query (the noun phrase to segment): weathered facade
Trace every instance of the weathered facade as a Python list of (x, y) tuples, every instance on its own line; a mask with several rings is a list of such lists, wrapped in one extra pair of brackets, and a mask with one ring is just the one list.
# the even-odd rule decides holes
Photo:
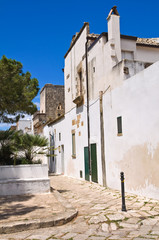
[(24, 132), (23, 133), (33, 134), (33, 130), (32, 121), (31, 119), (27, 119), (23, 120), (25, 119), (21, 119), (17, 122), (16, 126), (16, 130), (20, 130)]
[(64, 101), (64, 86), (60, 85), (46, 84), (45, 85), (41, 90), (40, 95), (40, 111), (36, 112), (33, 117), (33, 119), (34, 133), (38, 133), (38, 134), (42, 133), (44, 125), (49, 121), (54, 120), (64, 114), (64, 110), (65, 106)]
[[(93, 181), (103, 185), (116, 189), (120, 189), (120, 171), (125, 172), (126, 182), (126, 190), (132, 192), (145, 195), (149, 197), (159, 198), (159, 178), (155, 171), (158, 169), (157, 156), (159, 141), (158, 130), (159, 132), (159, 112), (158, 108), (159, 96), (158, 91), (159, 83), (158, 79), (159, 73), (159, 39), (152, 38), (148, 39), (139, 38), (120, 34), (120, 17), (115, 6), (110, 11), (107, 19), (108, 23), (108, 31), (101, 34), (90, 34), (89, 28), (89, 24), (85, 22), (79, 33), (73, 37), (70, 47), (65, 55), (65, 66), (64, 70), (65, 80), (65, 117), (59, 121), (54, 122), (44, 127), (44, 133), (48, 138), (53, 137), (53, 141), (56, 149), (56, 156), (54, 159), (54, 171), (74, 177)], [(90, 162), (89, 159), (89, 151), (90, 153)]]

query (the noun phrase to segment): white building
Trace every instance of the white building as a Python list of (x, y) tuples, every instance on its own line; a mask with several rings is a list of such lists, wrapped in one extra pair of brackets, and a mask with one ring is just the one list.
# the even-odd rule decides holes
[[(89, 29), (89, 24), (85, 22), (80, 32), (73, 37), (70, 47), (65, 55), (65, 66), (64, 70), (65, 80), (65, 117), (50, 123), (44, 128), (44, 135), (51, 139), (51, 144), (55, 144), (55, 155), (54, 160), (50, 160), (50, 171), (54, 171), (58, 173), (63, 173), (69, 176), (91, 180), (105, 186), (116, 189), (120, 189), (120, 172), (124, 171), (126, 180), (126, 191), (135, 193), (159, 199), (159, 177), (158, 173), (159, 167), (158, 161), (159, 143), (159, 96), (158, 92), (159, 86), (159, 39), (144, 39), (120, 34), (120, 25), (119, 21), (120, 17), (115, 6), (110, 11), (107, 19), (108, 23), (108, 33), (104, 32), (100, 35), (96, 34), (90, 34)], [(89, 163), (88, 150), (88, 136), (90, 135), (90, 145), (91, 163)], [(90, 122), (89, 124), (90, 130), (88, 134), (88, 115)], [(89, 103), (87, 100), (87, 89), (89, 94)], [(90, 177), (89, 166), (91, 166), (91, 175)], [(87, 83), (87, 75), (88, 77), (88, 86)]]
[(32, 119), (20, 119), (17, 123), (16, 130), (22, 130), (23, 132), (24, 133), (33, 134), (33, 132)]

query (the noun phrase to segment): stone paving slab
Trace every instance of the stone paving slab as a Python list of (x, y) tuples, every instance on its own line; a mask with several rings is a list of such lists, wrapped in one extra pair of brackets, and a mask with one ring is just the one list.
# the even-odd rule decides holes
[(4, 197), (0, 197), (0, 234), (12, 233), (19, 232), (26, 230), (30, 230), (34, 229), (50, 227), (63, 225), (70, 221), (77, 216), (77, 210), (73, 208), (71, 204), (67, 202), (65, 198), (61, 196), (62, 195), (55, 190), (51, 192), (43, 194), (30, 195), (10, 196)]
[(97, 184), (71, 178), (64, 176), (51, 176), (51, 186), (60, 192), (61, 196), (65, 198), (68, 203), (68, 208), (70, 204), (76, 209), (78, 209), (78, 216), (72, 221), (64, 225), (40, 229), (32, 230), (14, 234), (1, 234), (0, 239), (3, 240), (46, 240), (55, 239), (62, 240), (96, 240), (123, 239), (127, 240), (152, 239), (159, 239), (159, 201), (153, 199), (149, 199), (131, 194), (126, 194), (126, 202), (127, 212), (121, 212), (121, 197), (120, 192), (105, 188)]

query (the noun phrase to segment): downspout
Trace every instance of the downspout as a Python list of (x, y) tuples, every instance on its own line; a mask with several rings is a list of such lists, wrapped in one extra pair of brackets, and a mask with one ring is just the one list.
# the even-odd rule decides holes
[(92, 174), (91, 167), (92, 164), (91, 163), (90, 148), (90, 125), (89, 110), (89, 90), (88, 75), (88, 38), (87, 36), (87, 40), (85, 44), (85, 49), (86, 65), (86, 84), (87, 100), (87, 127), (88, 143), (88, 155), (89, 167), (89, 171), (90, 179)]
[(105, 146), (104, 131), (104, 126), (103, 111), (103, 91), (101, 91), (99, 92), (100, 100), (100, 127), (101, 143), (101, 156), (102, 168), (102, 172), (103, 186), (105, 187), (107, 186), (106, 179), (106, 169), (105, 154)]

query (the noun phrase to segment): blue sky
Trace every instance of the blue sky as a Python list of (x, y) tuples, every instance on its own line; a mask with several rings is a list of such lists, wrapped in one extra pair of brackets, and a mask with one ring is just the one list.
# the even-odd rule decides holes
[[(159, 2), (158, 0), (153, 1), (141, 0), (133, 0), (128, 1), (124, 0), (117, 1), (107, 0), (82, 0), (78, 1), (68, 0), (60, 0), (56, 1), (52, 0), (0, 0), (0, 56), (5, 55), (9, 58), (15, 59), (23, 63), (24, 71), (29, 71), (32, 75), (38, 79), (40, 88), (42, 88), (46, 83), (59, 84), (64, 84), (64, 78), (62, 70), (64, 66), (64, 56), (68, 49), (73, 35), (80, 30), (84, 22), (90, 22), (90, 32), (99, 33), (107, 31), (107, 25), (106, 18), (112, 6), (117, 5), (117, 8), (120, 15), (120, 25), (122, 34), (141, 37), (159, 37), (159, 30), (158, 26), (159, 20), (158, 16)], [(39, 97), (36, 97), (34, 101), (35, 102), (39, 103)], [(0, 127), (2, 130), (2, 124)]]

